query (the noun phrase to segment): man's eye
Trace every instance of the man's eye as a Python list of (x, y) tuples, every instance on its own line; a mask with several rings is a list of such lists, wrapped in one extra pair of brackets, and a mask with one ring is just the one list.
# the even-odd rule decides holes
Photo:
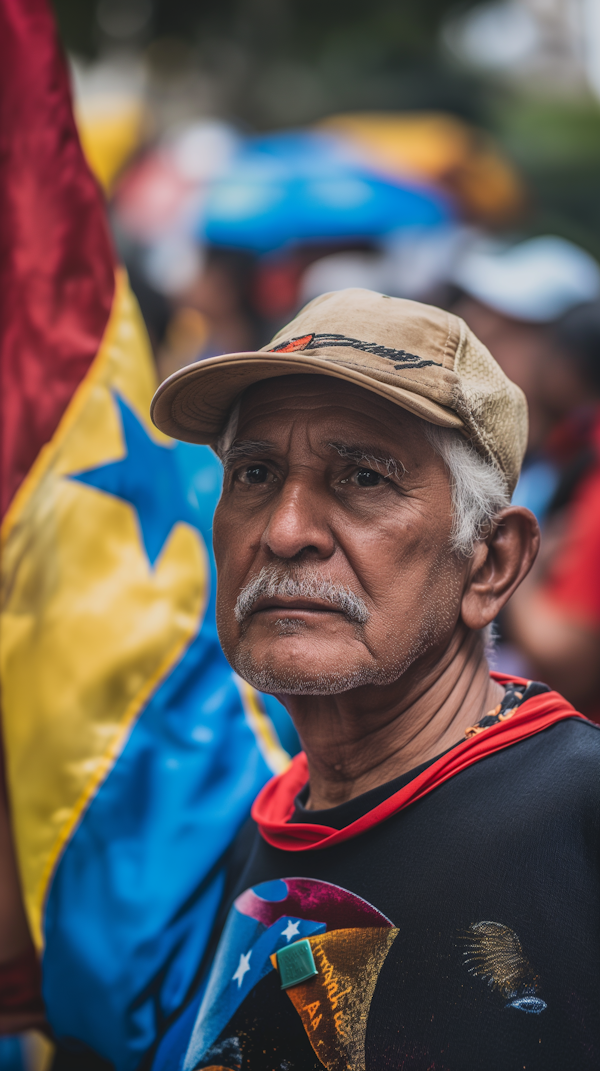
[(238, 478), (244, 483), (254, 485), (268, 483), (272, 475), (266, 465), (260, 464), (254, 464), (246, 467), (239, 471)]
[(355, 475), (356, 481), (360, 487), (374, 487), (379, 485), (384, 482), (384, 477), (378, 472), (365, 468), (359, 468)]

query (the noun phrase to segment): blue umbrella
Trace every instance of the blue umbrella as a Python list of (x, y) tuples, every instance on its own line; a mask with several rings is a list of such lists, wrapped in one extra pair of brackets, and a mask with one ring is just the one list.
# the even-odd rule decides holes
[(401, 185), (384, 179), (354, 159), (344, 144), (332, 135), (311, 131), (291, 131), (248, 139), (233, 159), (229, 171), (212, 185), (204, 206), (197, 235), (209, 243), (263, 253), (296, 242), (338, 241), (378, 238), (404, 227), (435, 227), (453, 218), (451, 204), (439, 192), (425, 186), (407, 182)]

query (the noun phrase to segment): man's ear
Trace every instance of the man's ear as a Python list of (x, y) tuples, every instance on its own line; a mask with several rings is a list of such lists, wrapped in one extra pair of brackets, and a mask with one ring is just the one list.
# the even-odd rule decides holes
[(470, 565), (470, 573), (461, 604), (461, 618), (469, 629), (482, 629), (494, 619), (530, 570), (539, 550), (540, 534), (538, 523), (533, 513), (524, 507), (510, 506), (500, 512), (488, 537), (477, 544)]

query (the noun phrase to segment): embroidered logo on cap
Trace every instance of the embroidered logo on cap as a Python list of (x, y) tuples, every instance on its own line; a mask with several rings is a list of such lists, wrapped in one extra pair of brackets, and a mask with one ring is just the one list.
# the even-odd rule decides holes
[(367, 342), (338, 334), (312, 333), (297, 337), (271, 348), (268, 352), (281, 353), (287, 353), (310, 350), (323, 346), (352, 348), (384, 358), (397, 363), (394, 368), (399, 369), (408, 367), (417, 368), (436, 365), (435, 361), (422, 359), (418, 356), (403, 350), (399, 350), (374, 343)]
[(275, 347), (269, 352), (282, 352), (286, 353), (309, 348), (315, 337), (314, 333), (313, 333), (295, 338), (288, 342)]

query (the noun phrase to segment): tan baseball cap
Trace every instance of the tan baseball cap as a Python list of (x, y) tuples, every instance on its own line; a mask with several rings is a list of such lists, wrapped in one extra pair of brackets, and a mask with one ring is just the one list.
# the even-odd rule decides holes
[(516, 486), (526, 445), (528, 427), (526, 398), (461, 319), (437, 307), (355, 288), (325, 294), (313, 300), (261, 350), (218, 356), (187, 366), (172, 375), (158, 388), (151, 405), (152, 422), (163, 432), (182, 441), (215, 446), (234, 404), (244, 390), (258, 381), (287, 375), (320, 374), (348, 381), (379, 395), (435, 425), (458, 429), (480, 453), (503, 471), (511, 494)]

